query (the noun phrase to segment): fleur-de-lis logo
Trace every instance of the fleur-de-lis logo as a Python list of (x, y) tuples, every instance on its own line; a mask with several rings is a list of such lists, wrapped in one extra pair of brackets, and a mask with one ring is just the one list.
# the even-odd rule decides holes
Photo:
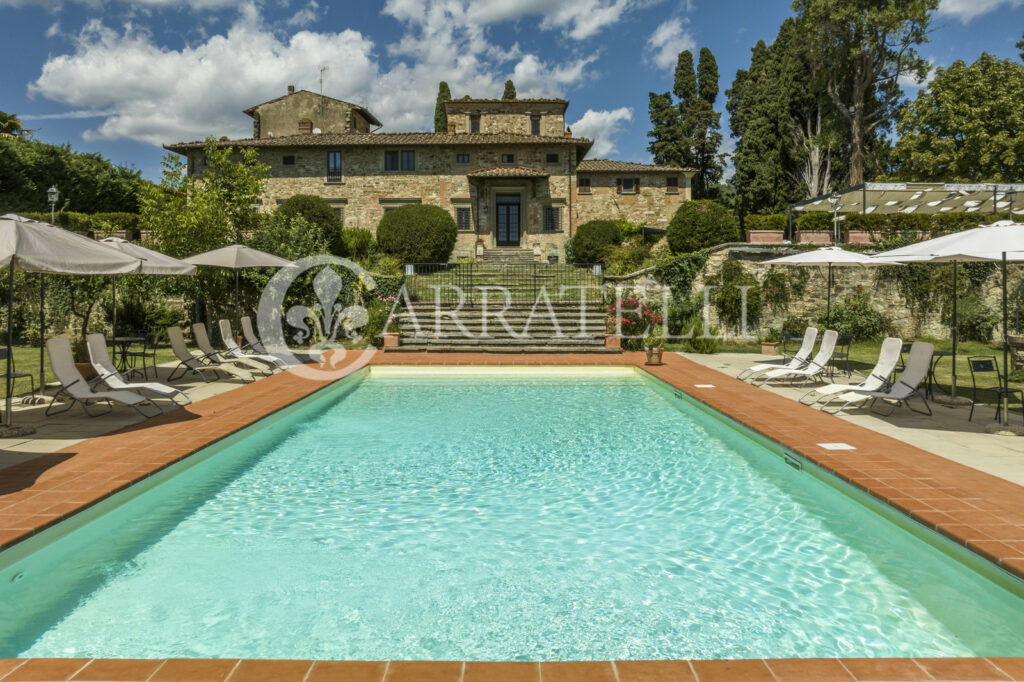
[(291, 306), (286, 313), (285, 318), (289, 325), (298, 330), (291, 336), (296, 344), (303, 345), (310, 343), (310, 350), (321, 350), (334, 346), (339, 335), (344, 338), (350, 337), (358, 340), (358, 334), (353, 333), (368, 322), (368, 312), (361, 306), (355, 305), (344, 307), (338, 299), (345, 286), (344, 280), (330, 267), (324, 267), (313, 280), (313, 288), (318, 300), (312, 307), (304, 305)]

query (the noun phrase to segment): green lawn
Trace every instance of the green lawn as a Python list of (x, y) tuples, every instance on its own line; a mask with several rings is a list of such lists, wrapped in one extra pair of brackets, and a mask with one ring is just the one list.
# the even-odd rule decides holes
[[(39, 347), (23, 346), (14, 346), (14, 359), (17, 372), (22, 373), (31, 373), (38, 389), (39, 361)], [(169, 346), (156, 348), (156, 360), (157, 364), (174, 360), (175, 358)], [(30, 392), (30, 381), (26, 378), (14, 381), (14, 396)], [(46, 373), (45, 377), (47, 383), (56, 381), (56, 377), (52, 374), (47, 357), (45, 364)], [(6, 386), (2, 385), (0, 389), (0, 397), (6, 397)], [(1, 374), (7, 370), (4, 366), (0, 371)]]
[[(1003, 363), (1002, 348), (1001, 344), (989, 344), (977, 342), (960, 342), (958, 346), (957, 363), (957, 395), (972, 397), (972, 385), (967, 357), (972, 356), (995, 356), (1001, 369)], [(880, 340), (856, 342), (850, 349), (850, 367), (865, 374), (873, 368), (877, 360), (881, 344)], [(940, 392), (949, 393), (951, 387), (952, 365), (951, 358), (942, 358), (935, 368), (935, 377), (936, 395)], [(760, 344), (752, 342), (748, 343), (730, 341), (722, 344), (719, 352), (740, 353), (760, 353)], [(979, 387), (995, 387), (999, 382), (993, 374), (979, 375), (977, 382)], [(937, 350), (952, 351), (952, 341), (928, 338), (919, 339), (935, 344)], [(1024, 388), (1024, 379), (1019, 371), (1011, 376), (1010, 387)], [(994, 394), (988, 392), (979, 392), (978, 403), (995, 404)], [(680, 344), (669, 344), (670, 350), (684, 350)], [(1011, 410), (1015, 403), (1019, 406), (1019, 401), (1011, 401)], [(791, 343), (791, 350), (795, 350), (797, 343)]]

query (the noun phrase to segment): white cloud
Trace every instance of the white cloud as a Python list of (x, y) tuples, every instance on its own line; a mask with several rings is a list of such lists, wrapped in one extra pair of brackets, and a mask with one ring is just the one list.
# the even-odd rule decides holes
[(915, 77), (908, 74), (904, 74), (899, 77), (897, 82), (900, 87), (906, 90), (916, 90), (928, 86), (936, 74), (936, 68), (933, 63), (929, 62), (930, 65), (927, 73), (921, 82), (917, 82)]
[(462, 28), (472, 25), (480, 27), (506, 21), (516, 21), (529, 17), (540, 17), (542, 30), (560, 29), (568, 31), (568, 35), (577, 41), (591, 37), (604, 28), (618, 22), (626, 12), (641, 5), (640, 0), (520, 0), (516, 2), (503, 0), (388, 0), (382, 12), (403, 21), (419, 22), (442, 13), (448, 16), (450, 21)]
[(111, 139), (128, 138), (158, 144), (222, 134), (238, 137), (252, 134), (241, 109), (283, 93), (287, 83), (312, 84), (320, 62), (339, 66), (329, 72), (324, 88), (340, 98), (362, 100), (373, 84), (378, 73), (371, 55), (374, 43), (355, 30), (323, 35), (302, 30), (284, 42), (263, 28), (256, 10), (250, 5), (225, 35), (215, 35), (202, 44), (175, 51), (156, 46), (148, 33), (127, 25), (121, 34), (92, 19), (77, 37), (74, 53), (48, 59), (39, 78), (28, 87), (30, 92), (80, 109), (113, 109), (116, 113), (82, 135), (87, 139)]
[(589, 154), (592, 158), (601, 158), (616, 151), (614, 137), (620, 132), (623, 124), (633, 119), (633, 112), (631, 108), (622, 107), (614, 110), (597, 111), (588, 109), (578, 121), (570, 124), (574, 136), (585, 137), (593, 140), (594, 142)]
[(60, 34), (61, 29), (59, 21), (55, 21), (48, 27), (44, 34), (45, 38), (52, 38)]
[[(219, 9), (235, 7), (239, 4), (237, 0), (123, 0), (135, 8), (179, 8), (183, 5), (193, 9), (207, 10), (212, 9)], [(59, 0), (0, 0), (0, 6), (7, 6), (18, 7), (34, 5), (40, 5), (52, 10), (59, 10), (63, 3)], [(84, 4), (93, 7), (102, 7), (102, 0), (75, 0), (80, 4)]]
[(1024, 0), (941, 0), (938, 11), (941, 14), (951, 15), (961, 20), (965, 24), (977, 16), (987, 13), (1005, 5), (1011, 8), (1020, 6), (1024, 4)]
[(21, 120), (56, 120), (77, 119), (105, 117), (115, 115), (117, 112), (113, 110), (104, 110), (84, 109), (82, 110), (73, 110), (64, 112), (45, 114), (34, 114), (18, 115)]
[[(499, 97), (504, 79), (513, 78), (520, 96), (561, 96), (587, 77), (594, 56), (550, 62), (488, 39), (485, 26), (452, 20), (454, 11), (463, 17), (469, 8), (457, 0), (451, 3), (392, 0), (388, 12), (411, 17), (418, 6), (427, 12), (407, 20), (402, 38), (386, 48), (393, 61), (383, 68), (373, 40), (356, 30), (332, 33), (303, 30), (289, 35), (278, 26), (265, 26), (257, 5), (246, 2), (228, 31), (176, 50), (158, 45), (151, 34), (129, 23), (118, 31), (97, 20), (90, 20), (75, 38), (73, 52), (48, 58), (28, 92), (69, 106), (75, 112), (108, 112), (103, 121), (83, 134), (84, 139), (132, 139), (158, 144), (216, 136), (243, 137), (251, 136), (251, 123), (240, 110), (284, 93), (286, 84), (317, 89), (318, 67), (325, 63), (324, 93), (365, 105), (385, 122), (387, 130), (420, 130), (430, 128), (438, 80), (448, 81), (455, 96)], [(300, 11), (324, 9), (312, 1)]]
[(294, 27), (307, 26), (314, 23), (320, 17), (319, 8), (319, 4), (314, 0), (310, 0), (308, 4), (303, 8), (299, 10), (292, 16), (285, 21), (286, 25)]
[(684, 26), (684, 20), (676, 18), (666, 21), (659, 25), (647, 40), (645, 51), (648, 59), (661, 69), (669, 69), (674, 68), (679, 53), (684, 50), (696, 50), (696, 42), (693, 36)]

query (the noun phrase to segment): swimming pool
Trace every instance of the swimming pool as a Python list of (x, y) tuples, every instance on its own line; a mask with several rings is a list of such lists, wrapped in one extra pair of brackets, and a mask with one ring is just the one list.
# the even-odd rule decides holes
[(859, 504), (804, 466), (800, 471), (768, 447), (630, 369), (425, 371), (373, 367), (256, 428), (105, 514), (0, 568), (0, 656), (191, 657), (504, 660), (1023, 655), (1024, 600), (923, 540)]

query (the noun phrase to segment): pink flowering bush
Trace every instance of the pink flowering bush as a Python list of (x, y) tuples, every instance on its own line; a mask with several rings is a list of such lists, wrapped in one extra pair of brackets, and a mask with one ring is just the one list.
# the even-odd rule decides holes
[(659, 309), (634, 297), (624, 297), (621, 301), (621, 314), (618, 306), (614, 302), (608, 306), (609, 319), (608, 324), (608, 334), (622, 333), (622, 348), (626, 350), (641, 350), (644, 346), (644, 335), (662, 336), (663, 332), (663, 317)]

